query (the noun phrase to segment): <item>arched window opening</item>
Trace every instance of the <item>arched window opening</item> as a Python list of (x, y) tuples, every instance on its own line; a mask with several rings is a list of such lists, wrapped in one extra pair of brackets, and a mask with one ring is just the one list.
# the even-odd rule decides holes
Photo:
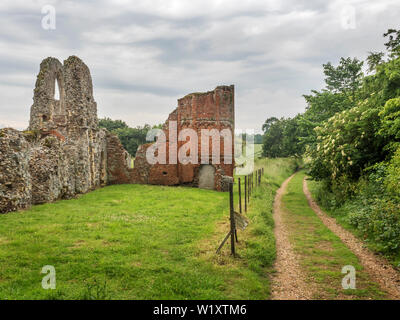
[(55, 83), (54, 98), (56, 100), (60, 100), (60, 90), (59, 86), (58, 81), (59, 80), (55, 79)]

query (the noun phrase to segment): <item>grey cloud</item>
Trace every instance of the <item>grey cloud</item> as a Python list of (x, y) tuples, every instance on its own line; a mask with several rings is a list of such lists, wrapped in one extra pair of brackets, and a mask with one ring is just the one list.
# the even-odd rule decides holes
[[(341, 56), (357, 56), (365, 59), (367, 51), (383, 49), (382, 33), (390, 27), (397, 27), (400, 4), (393, 0), (362, 0), (346, 1), (338, 0), (238, 1), (228, 0), (218, 5), (212, 0), (171, 2), (158, 0), (126, 2), (116, 1), (54, 1), (57, 12), (57, 30), (45, 32), (40, 25), (41, 15), (40, 10), (45, 1), (4, 1), (0, 5), (0, 94), (5, 97), (0, 109), (0, 123), (19, 125), (27, 121), (27, 109), (31, 104), (32, 89), (40, 61), (47, 56), (55, 56), (62, 60), (73, 54), (80, 56), (90, 66), (100, 113), (113, 118), (122, 117), (134, 125), (152, 121), (161, 122), (176, 105), (176, 99), (192, 91), (209, 90), (220, 84), (235, 84), (237, 97), (237, 127), (260, 129), (263, 122), (269, 116), (292, 116), (304, 110), (305, 104), (302, 95), (323, 86), (322, 64), (328, 61), (337, 62)], [(340, 9), (347, 4), (355, 5), (357, 15), (357, 29), (345, 31), (340, 24)]]
[(122, 91), (137, 92), (144, 92), (153, 93), (157, 95), (166, 96), (176, 96), (180, 91), (173, 87), (144, 85), (139, 83), (132, 83), (117, 79), (112, 79), (104, 77), (99, 80), (96, 80), (95, 84), (100, 88), (110, 89), (114, 89)]

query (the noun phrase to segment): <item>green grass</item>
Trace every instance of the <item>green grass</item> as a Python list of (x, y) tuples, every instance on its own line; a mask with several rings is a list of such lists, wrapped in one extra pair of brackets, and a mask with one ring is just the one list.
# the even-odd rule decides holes
[[(286, 212), (285, 221), (289, 227), (290, 239), (296, 252), (300, 258), (300, 263), (306, 274), (309, 282), (314, 284), (318, 290), (314, 298), (319, 299), (381, 299), (385, 298), (385, 294), (381, 292), (378, 285), (370, 280), (368, 275), (353, 252), (345, 246), (338, 236), (337, 236), (327, 228), (309, 206), (302, 190), (302, 183), (304, 175), (301, 171), (293, 179), (288, 186), (287, 194), (283, 196), (283, 201)], [(356, 270), (356, 290), (344, 290), (340, 284), (344, 276), (341, 272), (342, 268), (348, 265), (354, 266)]]
[(243, 151), (243, 155), (246, 159), (246, 157), (254, 157), (252, 156), (254, 155), (255, 160), (256, 159), (260, 159), (262, 154), (262, 144), (254, 144), (254, 154), (248, 154), (250, 155), (248, 156), (246, 154), (247, 148), (243, 148), (242, 153)]
[(243, 263), (247, 264), (250, 269), (260, 276), (264, 278), (263, 284), (266, 296), (269, 297), (270, 291), (270, 286), (269, 275), (273, 272), (272, 268), (276, 255), (275, 240), (273, 231), (274, 223), (272, 215), (274, 198), (277, 190), (284, 181), (294, 172), (297, 167), (297, 162), (293, 159), (261, 159), (256, 162), (255, 169), (264, 167), (264, 176), (262, 177), (261, 186), (255, 187), (251, 197), (246, 216), (250, 219), (251, 223), (243, 236), (239, 231), (239, 238), (242, 240), (238, 247), (239, 254), (241, 254)]
[(260, 144), (255, 144), (254, 147), (254, 153), (256, 158), (257, 158), (261, 157), (262, 151), (262, 146), (264, 145)]
[(376, 241), (376, 239), (370, 237), (360, 229), (349, 223), (349, 218), (352, 213), (359, 212), (367, 205), (371, 205), (357, 199), (347, 199), (342, 206), (336, 207), (331, 206), (327, 207), (326, 203), (320, 201), (327, 192), (323, 187), (323, 183), (318, 181), (309, 181), (309, 188), (314, 198), (328, 215), (332, 217), (344, 228), (351, 232), (358, 238), (371, 250), (378, 254), (382, 255), (396, 268), (400, 268), (400, 249), (395, 252), (383, 250), (382, 245), (386, 243), (383, 241)]
[[(263, 299), (269, 296), (269, 278), (265, 268), (270, 267), (274, 257), (274, 241), (271, 237), (271, 219), (268, 215), (271, 211), (274, 190), (292, 172), (293, 164), (291, 160), (278, 160), (263, 160), (266, 167), (265, 183), (270, 183), (266, 197), (252, 200), (249, 216), (252, 222), (246, 232), (240, 232), (239, 257), (235, 259), (227, 254), (228, 245), (219, 256), (215, 251), (227, 231), (228, 211), (228, 194), (190, 188), (137, 185), (109, 186), (81, 196), (76, 199), (35, 206), (28, 210), (0, 216), (0, 299)], [(44, 265), (52, 265), (56, 268), (57, 290), (44, 290), (41, 286), (42, 277), (41, 270)]]

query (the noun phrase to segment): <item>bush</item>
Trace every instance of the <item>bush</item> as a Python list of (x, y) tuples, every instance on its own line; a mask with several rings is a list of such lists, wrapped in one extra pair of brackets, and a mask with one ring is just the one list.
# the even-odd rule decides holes
[(391, 160), (387, 169), (387, 175), (385, 183), (388, 193), (398, 200), (400, 200), (400, 148), (399, 148)]
[(385, 253), (394, 253), (398, 252), (400, 245), (400, 203), (394, 201), (390, 199), (375, 199), (374, 203), (370, 204), (370, 206), (357, 206), (356, 210), (352, 211), (349, 215), (349, 223), (355, 227), (363, 233), (365, 238), (374, 243), (378, 251)]
[(342, 180), (356, 181), (361, 176), (364, 169), (369, 166), (377, 162), (382, 156), (381, 152), (380, 139), (376, 138), (374, 122), (379, 121), (379, 109), (371, 109), (366, 101), (358, 106), (337, 114), (331, 118), (321, 126), (316, 128), (317, 138), (317, 143), (316, 148), (309, 150), (309, 156), (313, 159), (311, 163), (311, 169), (313, 177), (321, 179), (329, 179), (333, 181), (342, 177)]

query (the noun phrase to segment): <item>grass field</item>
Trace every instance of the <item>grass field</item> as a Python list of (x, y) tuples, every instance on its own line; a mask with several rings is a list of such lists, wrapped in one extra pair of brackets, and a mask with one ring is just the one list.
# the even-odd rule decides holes
[[(83, 195), (76, 199), (35, 206), (29, 210), (0, 215), (0, 299), (263, 299), (269, 296), (269, 285), (268, 271), (274, 259), (274, 240), (272, 236), (271, 211), (274, 192), (282, 181), (292, 173), (294, 168), (293, 160), (263, 160), (262, 165), (266, 168), (263, 187), (255, 193), (248, 215), (251, 221), (250, 227), (244, 232), (239, 233), (238, 259), (230, 258), (227, 246), (219, 256), (214, 252), (227, 232), (228, 212), (228, 194), (190, 188), (137, 185), (127, 185), (111, 186)], [(57, 287), (54, 291), (42, 289), (41, 282), (44, 275), (41, 271), (44, 265), (53, 265), (56, 271)]]
[[(381, 299), (385, 298), (385, 294), (381, 292), (378, 285), (370, 280), (368, 275), (363, 268), (354, 253), (344, 245), (340, 238), (328, 229), (309, 206), (306, 198), (303, 192), (302, 183), (305, 174), (301, 172), (296, 174), (288, 186), (287, 194), (283, 198), (283, 203), (288, 214), (285, 217), (285, 221), (289, 228), (290, 239), (296, 252), (300, 258), (300, 263), (306, 274), (310, 285), (318, 288), (314, 298), (317, 299)], [(343, 290), (341, 282), (344, 275), (341, 272), (342, 268), (349, 265), (354, 266), (357, 272), (357, 289), (353, 290)]]
[(255, 144), (254, 147), (254, 153), (256, 158), (257, 158), (261, 157), (262, 149), (262, 144)]

